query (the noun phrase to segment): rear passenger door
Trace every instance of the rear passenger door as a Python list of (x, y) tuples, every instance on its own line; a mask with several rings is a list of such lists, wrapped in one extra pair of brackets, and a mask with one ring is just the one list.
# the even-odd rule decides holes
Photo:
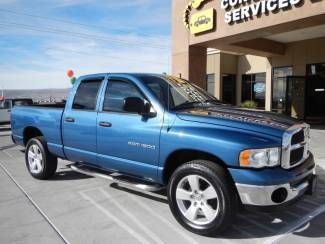
[[(99, 98), (100, 90), (104, 77), (99, 78), (83, 80), (78, 87), (73, 100), (69, 100), (62, 119), (63, 131), (63, 142), (65, 153), (68, 159), (72, 161), (96, 164), (96, 139), (97, 131), (96, 133), (97, 115), (97, 99)], [(69, 96), (73, 97), (73, 93)]]

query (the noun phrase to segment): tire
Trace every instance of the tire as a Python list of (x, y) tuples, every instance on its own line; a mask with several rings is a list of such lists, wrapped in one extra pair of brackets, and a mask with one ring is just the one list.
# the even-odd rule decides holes
[(26, 147), (25, 154), (25, 159), (27, 168), (29, 172), (33, 177), (37, 179), (44, 180), (51, 178), (55, 174), (57, 167), (57, 158), (51, 154), (48, 150), (47, 145), (43, 137), (37, 137), (29, 140)]
[(206, 236), (215, 236), (220, 234), (232, 224), (236, 215), (239, 203), (238, 204), (237, 192), (234, 185), (225, 171), (222, 167), (213, 162), (204, 160), (194, 160), (182, 165), (174, 171), (169, 181), (167, 192), (170, 208), (177, 221), (188, 230), (194, 233)]

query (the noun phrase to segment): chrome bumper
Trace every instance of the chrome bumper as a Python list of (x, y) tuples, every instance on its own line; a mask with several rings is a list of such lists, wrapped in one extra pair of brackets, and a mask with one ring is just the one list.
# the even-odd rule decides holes
[[(293, 187), (288, 183), (280, 185), (262, 186), (242, 184), (236, 184), (237, 189), (241, 200), (243, 204), (247, 205), (264, 206), (270, 206), (279, 205), (290, 201), (304, 194), (310, 187), (314, 187), (312, 182), (311, 183), (308, 179), (297, 186)], [(314, 179), (316, 174), (313, 174), (313, 181)]]

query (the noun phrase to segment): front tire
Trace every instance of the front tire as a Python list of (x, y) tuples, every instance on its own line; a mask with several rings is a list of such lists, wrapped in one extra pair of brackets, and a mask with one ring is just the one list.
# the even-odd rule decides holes
[(29, 172), (34, 178), (42, 180), (48, 179), (54, 175), (56, 171), (57, 167), (57, 158), (50, 153), (47, 148), (47, 145), (43, 137), (37, 137), (29, 140), (26, 146), (25, 155), (25, 159), (27, 168)]
[(169, 205), (172, 212), (177, 221), (188, 230), (194, 233), (207, 236), (215, 236), (221, 233), (231, 225), (236, 215), (238, 204), (235, 188), (225, 171), (222, 167), (213, 162), (202, 160), (194, 160), (183, 165), (176, 169), (170, 179), (168, 186), (168, 193)]

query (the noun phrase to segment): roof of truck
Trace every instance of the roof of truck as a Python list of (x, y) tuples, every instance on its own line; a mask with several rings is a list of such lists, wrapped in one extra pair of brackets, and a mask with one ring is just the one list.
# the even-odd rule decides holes
[(164, 76), (167, 74), (151, 73), (127, 73), (118, 72), (114, 73), (104, 73), (90, 74), (78, 77), (81, 79), (91, 78), (102, 77), (109, 75), (124, 76), (132, 76), (136, 77), (141, 76)]

